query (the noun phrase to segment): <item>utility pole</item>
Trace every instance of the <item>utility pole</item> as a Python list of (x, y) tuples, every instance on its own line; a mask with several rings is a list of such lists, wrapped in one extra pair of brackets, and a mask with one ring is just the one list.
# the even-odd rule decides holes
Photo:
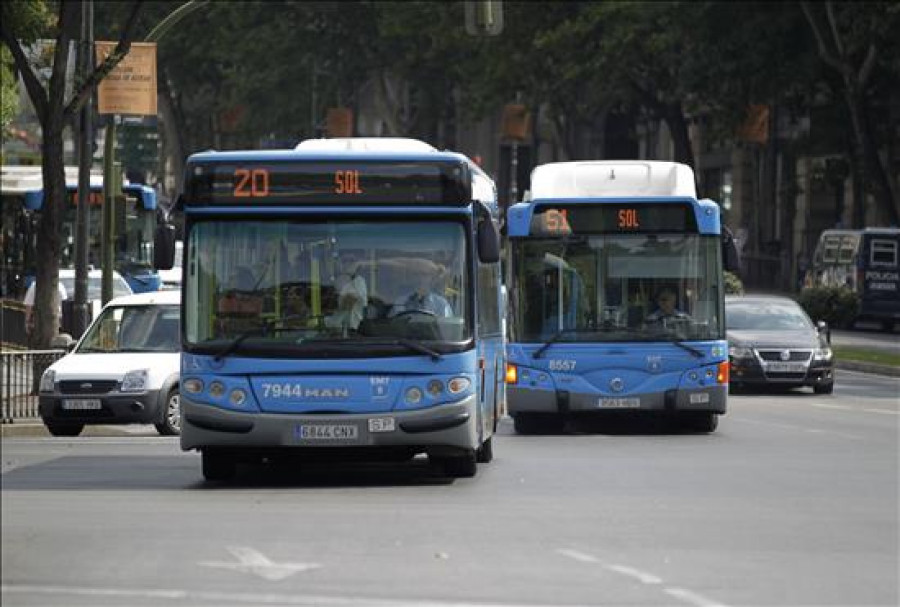
[[(88, 282), (89, 219), (90, 183), (90, 175), (92, 163), (92, 141), (93, 137), (92, 124), (92, 94), (81, 108), (79, 142), (79, 162), (77, 196), (75, 255), (75, 281), (72, 329), (75, 335), (80, 336), (86, 330), (89, 320), (89, 314), (87, 298)], [(93, 0), (86, 0), (82, 5), (81, 42), (79, 50), (79, 70), (82, 80), (86, 79), (93, 69)]]

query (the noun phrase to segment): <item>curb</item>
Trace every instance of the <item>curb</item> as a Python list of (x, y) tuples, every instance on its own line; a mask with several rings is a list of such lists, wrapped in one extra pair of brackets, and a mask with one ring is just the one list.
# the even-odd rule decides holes
[(893, 377), (900, 377), (900, 367), (866, 362), (860, 362), (849, 360), (835, 360), (835, 368), (861, 372), (878, 375)]
[[(153, 426), (131, 425), (114, 426), (110, 425), (87, 425), (79, 436), (104, 437), (119, 437), (130, 436), (134, 437), (147, 436), (159, 436)], [(52, 438), (43, 423), (32, 419), (0, 424), (0, 437), (41, 437)]]

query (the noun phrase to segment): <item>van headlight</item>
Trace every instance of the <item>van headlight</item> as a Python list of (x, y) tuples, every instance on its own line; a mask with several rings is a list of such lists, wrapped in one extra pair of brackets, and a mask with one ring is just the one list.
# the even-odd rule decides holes
[(826, 361), (831, 359), (833, 355), (832, 350), (828, 347), (820, 348), (815, 350), (813, 355), (814, 361)]
[(48, 369), (42, 374), (39, 387), (40, 392), (53, 392), (55, 387), (55, 370), (52, 369)]
[(137, 370), (132, 370), (125, 374), (120, 389), (121, 392), (134, 392), (147, 390), (149, 370), (147, 369), (141, 369)]

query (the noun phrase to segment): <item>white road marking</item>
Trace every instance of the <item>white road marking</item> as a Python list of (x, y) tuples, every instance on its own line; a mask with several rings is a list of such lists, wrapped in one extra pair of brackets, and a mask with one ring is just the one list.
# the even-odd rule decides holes
[(893, 410), (889, 410), (873, 408), (865, 408), (860, 410), (864, 411), (879, 414), (894, 415), (900, 415), (900, 411)]
[(662, 584), (662, 579), (656, 576), (630, 567), (619, 565), (609, 565), (605, 567), (610, 570), (636, 579), (642, 583), (650, 585)]
[(814, 432), (818, 434), (824, 434), (842, 437), (854, 440), (865, 440), (862, 436), (846, 433), (829, 430), (819, 429), (811, 429), (804, 426), (754, 420), (739, 417), (729, 416), (729, 422), (745, 423), (769, 427), (773, 427), (794, 432), (802, 431), (805, 432)]
[(723, 604), (710, 600), (703, 596), (688, 590), (674, 587), (664, 589), (664, 592), (687, 603), (689, 603), (698, 607), (724, 607)]
[(254, 574), (270, 581), (278, 581), (299, 572), (320, 568), (321, 565), (314, 563), (277, 563), (272, 561), (264, 555), (253, 548), (238, 546), (230, 546), (226, 549), (238, 559), (239, 563), (229, 562), (199, 562), (202, 566), (225, 568)]
[(265, 605), (292, 605), (302, 607), (456, 607), (555, 607), (552, 605), (546, 605), (514, 603), (478, 603), (451, 601), (387, 598), (378, 599), (344, 596), (300, 596), (292, 594), (215, 592), (171, 589), (166, 590), (152, 589), (125, 589), (27, 585), (4, 585), (0, 586), (1, 594), (49, 595), (141, 600), (151, 599), (156, 600), (167, 599), (184, 604), (196, 605), (201, 602), (218, 606), (230, 604)]
[[(577, 561), (585, 563), (596, 564), (609, 571), (629, 577), (647, 585), (664, 585), (664, 580), (656, 575), (628, 566), (617, 564), (607, 564), (597, 557), (575, 550), (562, 548), (556, 550), (557, 553)], [(666, 586), (662, 588), (663, 592), (684, 602), (699, 607), (728, 607), (724, 604), (707, 598), (695, 592), (678, 587)]]
[(839, 410), (854, 411), (859, 410), (855, 408), (843, 405), (830, 404), (822, 403), (805, 403), (810, 406), (819, 408)]

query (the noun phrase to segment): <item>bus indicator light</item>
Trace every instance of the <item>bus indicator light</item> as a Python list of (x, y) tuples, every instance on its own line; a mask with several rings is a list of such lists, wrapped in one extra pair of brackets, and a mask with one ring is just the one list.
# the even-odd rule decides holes
[(365, 193), (361, 190), (360, 183), (359, 170), (340, 170), (335, 172), (334, 176), (335, 186), (334, 192), (337, 194), (344, 194), (357, 195)]
[(637, 209), (633, 208), (629, 209), (621, 209), (618, 213), (618, 227), (621, 229), (639, 229), (640, 227)]
[(507, 384), (516, 384), (518, 379), (517, 375), (517, 369), (516, 365), (508, 363), (506, 369), (505, 380)]

